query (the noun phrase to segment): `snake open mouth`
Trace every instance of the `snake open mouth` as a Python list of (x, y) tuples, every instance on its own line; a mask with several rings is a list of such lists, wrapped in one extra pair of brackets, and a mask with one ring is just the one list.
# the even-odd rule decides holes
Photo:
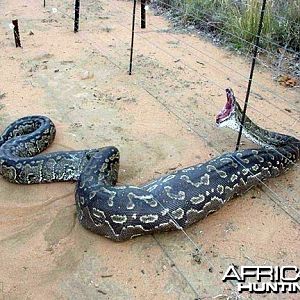
[(218, 126), (223, 122), (229, 118), (234, 110), (235, 106), (235, 97), (233, 92), (231, 88), (228, 88), (226, 89), (227, 101), (223, 109), (217, 114), (216, 119), (216, 123)]

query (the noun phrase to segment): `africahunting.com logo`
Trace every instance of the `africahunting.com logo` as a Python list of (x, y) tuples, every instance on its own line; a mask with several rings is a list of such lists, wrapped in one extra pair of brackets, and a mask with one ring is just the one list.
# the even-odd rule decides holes
[(293, 266), (241, 266), (239, 269), (237, 266), (231, 265), (227, 270), (224, 275), (222, 279), (223, 282), (232, 281), (236, 281), (237, 287), (239, 293), (246, 292), (261, 294), (266, 293), (300, 293), (300, 271), (299, 267)]

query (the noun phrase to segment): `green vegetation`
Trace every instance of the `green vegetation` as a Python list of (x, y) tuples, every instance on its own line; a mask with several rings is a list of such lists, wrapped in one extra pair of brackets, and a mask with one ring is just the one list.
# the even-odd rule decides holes
[[(230, 42), (236, 48), (242, 50), (249, 50), (257, 32), (262, 0), (160, 0), (155, 3), (171, 11), (173, 15), (179, 17), (184, 24), (193, 24), (197, 28), (220, 36), (225, 40)], [(261, 46), (270, 50), (278, 48), (274, 43), (278, 44), (283, 47), (293, 48), (296, 52), (300, 50), (300, 0), (268, 0), (265, 14), (264, 23), (261, 41)]]

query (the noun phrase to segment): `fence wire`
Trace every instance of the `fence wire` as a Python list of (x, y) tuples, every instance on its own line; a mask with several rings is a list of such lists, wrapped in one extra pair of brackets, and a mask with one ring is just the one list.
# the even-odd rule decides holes
[[(154, 47), (160, 50), (170, 57), (177, 61), (181, 64), (188, 68), (190, 70), (198, 74), (198, 70), (188, 64), (184, 63), (180, 58), (167, 51), (160, 45), (145, 37), (143, 33), (139, 31), (136, 31), (136, 34), (140, 36), (141, 38)], [(266, 102), (275, 107), (282, 113), (286, 115), (288, 117), (294, 120), (294, 124), (295, 124), (300, 121), (299, 120), (298, 118), (292, 116), (287, 112), (286, 112), (280, 108), (280, 107), (266, 99)], [(224, 86), (220, 85), (219, 83), (207, 76), (203, 74), (200, 75), (205, 78), (211, 83), (215, 85), (219, 90), (223, 92), (224, 90)], [(258, 110), (251, 104), (249, 104), (249, 107), (254, 110), (259, 114), (260, 114), (264, 117), (270, 118), (268, 117), (271, 117), (264, 114), (264, 113)], [(272, 119), (272, 122), (287, 131), (287, 132), (291, 130), (291, 128), (288, 128), (284, 126), (275, 120)], [(222, 69), (217, 67), (206, 61), (207, 63), (215, 69), (227, 75)], [(120, 22), (117, 21), (118, 25), (124, 28), (125, 28), (127, 32), (130, 28)], [(232, 80), (237, 84), (241, 83), (235, 79)], [(278, 97), (278, 94), (275, 94), (271, 92), (274, 97)], [(244, 101), (239, 98), (236, 98), (238, 99), (241, 104)], [(216, 60), (211, 57), (211, 59), (215, 61), (216, 63), (220, 62)], [(184, 45), (188, 45), (189, 44), (183, 41)], [(234, 69), (228, 66), (227, 67), (232, 70), (235, 71)], [(202, 57), (196, 56), (198, 58), (202, 59)], [(256, 93), (252, 92), (250, 92), (254, 95)], [(176, 39), (180, 41), (182, 40), (180, 39)], [(225, 66), (227, 65), (223, 64), (221, 64)], [(122, 13), (121, 10), (120, 13)], [(119, 40), (121, 40), (120, 37)], [(246, 78), (245, 75), (244, 78)], [(295, 131), (294, 134), (295, 136)]]
[[(145, 88), (142, 82), (138, 82), (138, 86), (139, 86), (143, 89), (149, 94), (156, 100), (160, 102), (165, 108), (173, 114), (190, 128), (191, 128), (189, 124), (183, 119), (181, 118), (179, 114), (174, 113), (174, 111), (170, 110), (170, 108), (163, 103), (164, 102), (159, 101), (158, 96), (155, 96), (152, 92)], [(270, 188), (263, 182), (258, 179), (262, 185), (266, 187), (277, 199), (275, 200), (280, 201), (275, 203), (281, 203), (286, 203), (286, 201), (284, 201), (283, 197), (281, 197), (274, 191)], [(208, 142), (207, 138), (202, 135), (199, 135), (198, 131), (193, 130), (200, 138), (205, 139), (206, 142)], [(288, 206), (284, 206), (284, 208), (289, 207), (298, 214), (298, 211), (294, 207), (289, 204), (286, 205)], [(287, 210), (283, 209), (284, 211), (290, 215), (292, 219), (293, 219), (298, 223), (299, 223), (298, 216), (296, 218), (289, 214)], [(120, 64), (115, 63), (105, 55), (105, 59), (106, 58), (116, 66), (120, 69)], [(85, 38), (86, 41), (90, 43), (91, 46), (98, 43), (95, 43)], [(101, 52), (102, 51), (103, 53), (103, 48), (98, 48), (97, 46), (97, 50)], [(218, 150), (214, 149), (218, 154), (221, 154)], [(161, 49), (159, 46), (155, 45), (155, 47)], [(175, 97), (179, 102), (180, 100), (181, 99)], [(165, 53), (169, 55), (170, 54), (163, 50)], [(211, 126), (211, 123), (206, 123), (210, 126)], [(245, 167), (242, 163), (239, 164)], [(198, 71), (196, 70), (192, 70), (196, 72)], [(68, 16), (72, 18), (70, 15)], [(127, 27), (124, 28), (128, 29)], [(115, 51), (118, 52), (118, 50)], [(286, 159), (288, 159), (287, 156)], [(105, 43), (103, 40), (102, 41)]]
[[(158, 96), (152, 93), (149, 89), (145, 87), (143, 81), (140, 80), (132, 83), (142, 89), (150, 95), (154, 100), (158, 102), (168, 111), (173, 114), (176, 118), (180, 120), (198, 136), (206, 142), (210, 142), (205, 136), (200, 134), (198, 131), (191, 127), (189, 123), (185, 119), (180, 116), (180, 114), (172, 109), (165, 103), (159, 99), (159, 94)], [(288, 204), (285, 200), (274, 191), (270, 188), (262, 181), (257, 178), (256, 179), (274, 196), (270, 198), (293, 219), (299, 223), (299, 214), (297, 210), (292, 206)], [(97, 50), (106, 59), (113, 65), (120, 70), (124, 70), (121, 66), (120, 62), (115, 59), (110, 58), (105, 52), (103, 47), (99, 47), (98, 43), (89, 39), (86, 35), (79, 32), (78, 36), (87, 42), (92, 48)], [(170, 217), (178, 227), (193, 246), (196, 249), (201, 253), (209, 265), (217, 269), (215, 265), (206, 256), (203, 252), (200, 247), (187, 233), (176, 221), (170, 213), (169, 215)], [(197, 297), (200, 297), (199, 293), (184, 274), (183, 274), (179, 268), (178, 271), (188, 284), (193, 291)], [(61, 13), (74, 21), (74, 18), (59, 9), (56, 9)], [(168, 52), (154, 43), (153, 45), (157, 48), (164, 52), (165, 54), (170, 55)], [(237, 163), (246, 168), (241, 161), (232, 156), (232, 157)], [(289, 209), (292, 209), (297, 217), (294, 216), (289, 213)], [(154, 235), (154, 238), (161, 248), (165, 250), (159, 242)], [(189, 69), (195, 72), (199, 72), (197, 70), (186, 65)], [(215, 82), (210, 80), (214, 84), (223, 90), (221, 86)], [(294, 126), (298, 121), (298, 119), (294, 118)], [(221, 154), (219, 151), (213, 148), (216, 153)], [(208, 126), (212, 126), (211, 123), (207, 122)], [(127, 29), (127, 27), (120, 23), (118, 23)], [(177, 58), (171, 54), (171, 57)], [(164, 208), (164, 207), (160, 202), (159, 204)], [(288, 158), (282, 154), (287, 160)], [(105, 42), (101, 39), (104, 43), (102, 44), (103, 46)], [(219, 64), (221, 62), (215, 61)], [(166, 253), (167, 257), (168, 255), (167, 251)]]
[[(296, 209), (291, 205), (284, 201), (282, 197), (281, 197), (274, 191), (270, 188), (262, 181), (257, 178), (258, 181), (265, 187), (270, 191), (273, 196), (273, 197), (270, 198), (285, 211), (292, 219), (298, 223), (299, 223), (299, 215), (297, 209)], [(142, 85), (138, 84), (141, 87), (146, 91), (156, 100), (158, 100), (158, 97), (154, 95)], [(183, 119), (177, 114), (175, 112), (175, 116), (185, 123), (189, 128), (191, 126)], [(287, 208), (288, 207), (294, 211), (296, 216), (291, 215)], [(174, 112), (167, 107), (164, 103), (160, 102), (162, 104), (163, 104), (168, 111), (174, 114)], [(193, 131), (202, 138), (204, 137), (197, 132), (198, 131), (193, 130)], [(115, 67), (116, 65), (120, 70), (120, 65), (114, 63)], [(245, 167), (241, 162), (237, 161), (237, 162), (245, 168)], [(91, 46), (94, 43), (90, 41)], [(220, 154), (222, 153), (218, 152), (216, 149), (214, 150)], [(112, 61), (111, 59), (108, 60)], [(286, 203), (287, 205), (283, 204)], [(235, 159), (234, 156), (233, 159)]]
[[(248, 76), (244, 75), (234, 68), (220, 61), (215, 59), (215, 58), (203, 51), (188, 43), (182, 39), (178, 38), (178, 35), (177, 35), (173, 33), (168, 33), (173, 36), (174, 39), (182, 43), (192, 49), (198, 52), (207, 57), (218, 64), (230, 70), (234, 71), (234, 73), (238, 75), (247, 81), (248, 81)], [(261, 84), (255, 81), (254, 84), (259, 87), (259, 90), (268, 92), (269, 93), (275, 98), (277, 98), (283, 102), (286, 103), (286, 99), (279, 94), (272, 91)], [(143, 31), (137, 31), (136, 33), (138, 34), (149, 43), (156, 44), (152, 41), (151, 41), (144, 36)], [(215, 69), (216, 69), (225, 74), (226, 74), (224, 70), (213, 65), (207, 61), (205, 61), (209, 64)], [(121, 15), (125, 15), (129, 16), (131, 15), (130, 11), (126, 12), (118, 10)], [(202, 75), (206, 78), (211, 82), (212, 82), (219, 87), (221, 86), (216, 82), (204, 75)], [(128, 30), (128, 27), (122, 23), (120, 22), (116, 22), (127, 30)], [(158, 30), (160, 30), (161, 29), (153, 24), (151, 24), (151, 27), (153, 27)], [(196, 57), (203, 60), (203, 56), (193, 55)], [(234, 79), (235, 84), (236, 83), (240, 83), (240, 82)], [(294, 109), (298, 112), (297, 108), (294, 105)], [(278, 108), (273, 102), (272, 105)], [(290, 116), (289, 114), (284, 112), (286, 115)], [(258, 58), (255, 59), (259, 59), (261, 62), (262, 60)], [(158, 49), (161, 46), (157, 46)], [(267, 99), (265, 100), (270, 103)], [(295, 120), (297, 120), (298, 121), (299, 120), (295, 118)], [(177, 59), (179, 58), (173, 57)], [(252, 42), (251, 45), (253, 45)], [(223, 89), (223, 87), (220, 88)], [(253, 94), (253, 92), (250, 93)]]

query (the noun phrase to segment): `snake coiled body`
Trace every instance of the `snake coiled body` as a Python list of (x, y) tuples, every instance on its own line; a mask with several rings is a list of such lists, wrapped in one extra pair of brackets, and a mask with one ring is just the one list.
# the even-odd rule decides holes
[[(117, 148), (111, 147), (79, 151), (68, 151), (37, 155), (50, 145), (55, 135), (55, 129), (53, 124), (47, 117), (33, 116), (20, 119), (9, 126), (3, 134), (0, 140), (0, 173), (11, 182), (25, 184), (72, 180), (77, 182), (75, 196), (79, 222), (86, 228), (96, 233), (116, 241), (122, 241), (138, 235), (184, 228), (204, 218), (221, 207), (229, 200), (236, 195), (240, 195), (267, 178), (275, 177), (288, 170), (300, 157), (300, 141), (296, 138), (278, 133), (267, 131), (259, 127), (247, 118), (243, 132), (246, 136), (263, 147), (256, 149), (248, 149), (224, 154), (207, 162), (176, 171), (140, 186), (116, 185), (118, 176), (119, 160), (119, 152)], [(227, 104), (217, 118), (217, 123), (237, 130), (240, 121), (241, 111), (231, 90), (227, 90)]]
[(0, 174), (9, 181), (13, 183), (26, 184), (54, 182), (57, 181), (77, 181), (84, 168), (89, 160), (99, 149), (95, 149), (76, 151), (63, 151), (40, 155), (36, 155), (47, 149), (54, 139), (56, 132), (53, 122), (48, 118), (44, 116), (29, 116), (17, 120), (7, 127), (0, 137)]

